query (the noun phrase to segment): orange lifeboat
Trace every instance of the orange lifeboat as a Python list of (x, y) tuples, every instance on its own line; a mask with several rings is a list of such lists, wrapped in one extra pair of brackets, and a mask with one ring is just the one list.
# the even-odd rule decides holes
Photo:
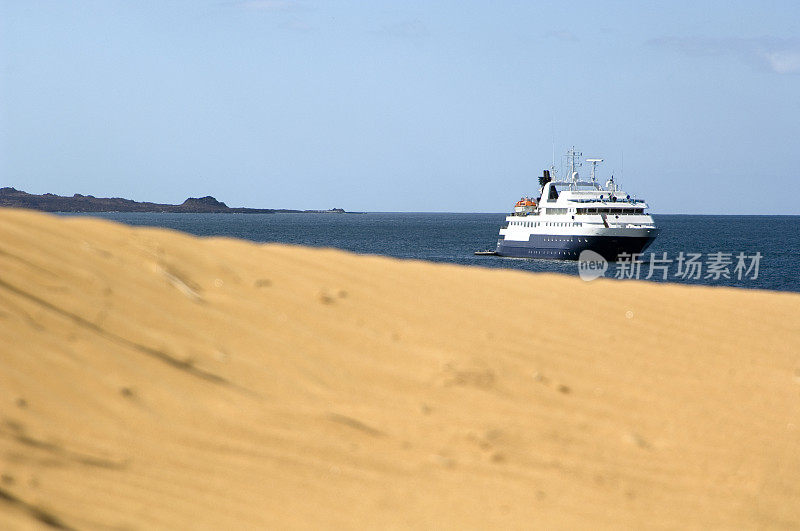
[(535, 207), (537, 202), (533, 201), (530, 197), (522, 197), (515, 205), (515, 207)]
[(515, 213), (522, 215), (526, 215), (532, 213), (537, 205), (536, 201), (529, 197), (522, 197), (515, 205)]

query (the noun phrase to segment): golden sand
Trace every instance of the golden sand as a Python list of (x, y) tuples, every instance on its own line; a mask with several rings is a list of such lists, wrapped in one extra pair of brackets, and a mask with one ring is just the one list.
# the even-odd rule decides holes
[(405, 528), (796, 528), (800, 526), (800, 294), (599, 280), (589, 283), (573, 277), (453, 266), (357, 255), (339, 251), (196, 237), (164, 230), (128, 227), (97, 219), (64, 218), (24, 211), (0, 210), (0, 528), (57, 526), (80, 529)]

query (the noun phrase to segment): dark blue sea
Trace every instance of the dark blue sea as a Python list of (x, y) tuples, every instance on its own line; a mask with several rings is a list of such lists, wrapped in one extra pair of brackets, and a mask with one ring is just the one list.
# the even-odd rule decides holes
[[(222, 236), (240, 238), (258, 242), (275, 242), (346, 249), (353, 252), (493, 268), (503, 268), (578, 275), (577, 262), (474, 256), (473, 251), (494, 249), (498, 232), (506, 214), (410, 213), (326, 214), (173, 214), (151, 213), (102, 213), (93, 215), (129, 224), (170, 228), (201, 236)], [(605, 276), (647, 279), (651, 252), (661, 267), (654, 270), (649, 280), (672, 282), (800, 292), (800, 216), (746, 216), (656, 215), (655, 219), (662, 232), (640, 259), (644, 263), (639, 267), (610, 263)], [(687, 272), (686, 261), (694, 252), (694, 269)], [(680, 252), (684, 259), (678, 272)]]

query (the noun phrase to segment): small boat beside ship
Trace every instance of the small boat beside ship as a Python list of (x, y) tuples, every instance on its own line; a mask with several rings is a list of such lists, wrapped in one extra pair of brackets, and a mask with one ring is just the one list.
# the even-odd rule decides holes
[(596, 180), (596, 166), (604, 160), (593, 157), (585, 160), (592, 165), (590, 178), (582, 181), (578, 171), (581, 154), (573, 148), (565, 154), (569, 171), (568, 178), (557, 181), (554, 164), (539, 177), (539, 198), (523, 197), (515, 204), (514, 211), (506, 217), (505, 223), (500, 230), (496, 250), (479, 253), (510, 257), (577, 260), (583, 250), (592, 250), (610, 261), (615, 261), (619, 255), (641, 253), (653, 242), (659, 231), (651, 215), (647, 213), (648, 205), (644, 200), (632, 197), (618, 187), (612, 175), (602, 187)]

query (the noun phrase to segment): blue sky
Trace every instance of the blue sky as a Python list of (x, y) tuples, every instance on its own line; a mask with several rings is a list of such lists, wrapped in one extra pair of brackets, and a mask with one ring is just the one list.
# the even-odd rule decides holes
[(258, 0), (45, 2), (0, 0), (0, 184), (32, 192), (77, 193), (171, 202), (208, 193), (232, 206), (307, 208), (343, 207), (349, 210), (499, 212), (509, 210), (521, 194), (535, 194), (535, 177), (551, 162), (553, 135), (558, 154), (573, 144), (587, 156), (604, 156), (603, 176), (613, 171), (625, 191), (647, 199), (656, 213), (800, 214), (800, 2), (486, 2)]

